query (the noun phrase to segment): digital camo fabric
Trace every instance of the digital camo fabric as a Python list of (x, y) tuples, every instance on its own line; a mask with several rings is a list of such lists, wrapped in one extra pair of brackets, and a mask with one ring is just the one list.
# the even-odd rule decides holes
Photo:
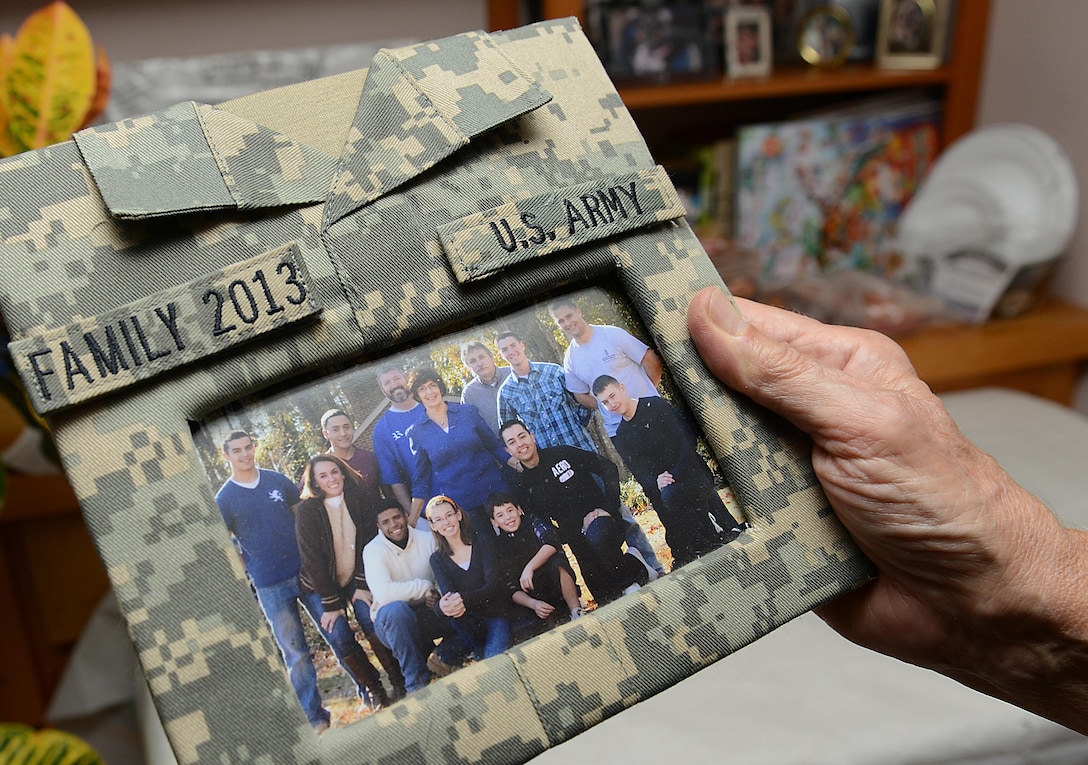
[[(65, 465), (112, 580), (163, 722), (180, 762), (521, 762), (673, 683), (871, 576), (870, 567), (834, 520), (794, 437), (750, 404), (718, 386), (698, 359), (685, 328), (685, 307), (696, 288), (721, 282), (687, 225), (660, 204), (624, 208), (640, 223), (631, 229), (607, 193), (655, 170), (645, 144), (575, 21), (563, 20), (490, 35), (478, 32), (379, 54), (360, 89), (331, 92), (320, 83), (289, 89), (291, 102), (319, 92), (298, 119), (273, 131), (240, 115), (273, 112), (288, 96), (274, 90), (217, 107), (189, 104), (81, 133), (71, 142), (0, 161), (0, 303), (19, 353), (52, 350), (21, 366), (28, 391), (45, 386), (56, 409), (49, 416)], [(638, 310), (704, 429), (753, 527), (740, 540), (583, 619), (457, 673), (348, 728), (314, 736), (287, 683), (275, 644), (249, 590), (194, 449), (189, 426), (213, 408), (321, 366), (380, 356), (392, 346), (535, 295), (602, 277), (617, 279)], [(160, 319), (171, 343), (169, 302), (184, 285), (195, 285), (186, 297), (199, 352), (175, 364), (135, 328)], [(466, 220), (486, 223), (472, 234), (487, 251), (487, 275), (461, 282), (466, 245), (446, 249), (437, 232), (470, 229)], [(307, 134), (343, 134), (339, 156), (307, 144)], [(278, 310), (304, 295), (309, 311), (277, 323)], [(546, 225), (537, 214), (543, 198), (554, 204)], [(275, 271), (288, 251), (301, 267)], [(111, 384), (138, 368), (142, 371), (126, 388)], [(566, 248), (541, 246), (566, 236)]]

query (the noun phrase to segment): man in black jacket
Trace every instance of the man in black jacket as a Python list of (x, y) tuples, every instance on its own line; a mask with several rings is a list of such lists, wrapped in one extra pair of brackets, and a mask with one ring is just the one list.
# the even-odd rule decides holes
[(509, 470), (507, 476), (511, 484), (517, 487), (521, 506), (527, 511), (552, 522), (558, 528), (560, 540), (571, 547), (588, 587), (601, 604), (635, 590), (647, 581), (649, 571), (633, 549), (623, 550), (624, 528), (616, 510), (619, 506), (619, 477), (616, 465), (595, 453), (564, 445), (539, 449), (532, 434), (522, 421), (513, 420), (502, 423), (500, 434), (507, 450), (521, 465), (521, 472)]
[(717, 492), (713, 475), (696, 448), (695, 435), (668, 401), (659, 396), (632, 398), (624, 385), (610, 375), (601, 375), (593, 383), (592, 391), (603, 407), (622, 418), (613, 440), (625, 463), (642, 486), (657, 489), (662, 501), (654, 507), (665, 528), (667, 542), (673, 554), (674, 568), (684, 565), (739, 535), (742, 530), (736, 520), (731, 516)]

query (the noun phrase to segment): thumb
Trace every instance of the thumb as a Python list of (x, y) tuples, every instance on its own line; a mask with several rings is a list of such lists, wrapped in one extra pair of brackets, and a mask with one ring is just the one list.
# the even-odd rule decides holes
[(689, 332), (698, 351), (713, 374), (730, 387), (789, 420), (806, 432), (815, 434), (840, 425), (844, 414), (857, 407), (857, 392), (845, 383), (840, 372), (795, 348), (789, 341), (789, 323), (809, 320), (754, 303), (746, 303), (761, 323), (768, 320), (779, 321), (779, 326), (772, 328), (786, 340), (770, 336), (744, 317), (734, 302), (719, 288), (705, 288), (694, 297), (688, 312)]

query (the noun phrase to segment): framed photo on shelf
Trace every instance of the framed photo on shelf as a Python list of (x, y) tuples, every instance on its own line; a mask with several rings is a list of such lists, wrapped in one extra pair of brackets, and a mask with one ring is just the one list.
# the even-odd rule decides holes
[(764, 7), (735, 7), (727, 9), (725, 16), (725, 28), (726, 44), (725, 49), (726, 69), (728, 77), (768, 76), (771, 72), (773, 55), (770, 11)]
[(951, 0), (882, 0), (880, 11), (876, 58), (877, 66), (888, 69), (936, 69), (943, 63)]
[[(157, 710), (179, 763), (524, 762), (754, 641), (777, 626), (867, 581), (875, 571), (839, 524), (815, 477), (803, 437), (710, 375), (686, 330), (686, 311), (695, 290), (723, 283), (684, 218), (684, 207), (663, 168), (657, 165), (577, 22), (559, 19), (508, 32), (467, 34), (378, 53), (367, 70), (260, 93), (215, 106), (187, 102), (153, 114), (86, 129), (62, 145), (1, 160), (0, 299), (12, 337), (10, 352), (36, 410), (46, 415), (91, 534), (104, 561)], [(394, 558), (415, 540), (439, 546), (430, 528), (406, 525), (436, 500), (435, 533), (462, 508), (487, 535), (493, 470), (539, 469), (543, 460), (542, 490), (514, 478), (515, 503), (571, 552), (589, 612), (498, 650), (490, 640), (461, 652), (447, 631), (405, 644), (383, 628), (382, 588), (397, 613), (437, 620), (428, 570), (405, 578), (367, 552), (376, 541)], [(683, 503), (684, 519), (716, 534), (715, 544), (686, 532), (649, 542), (667, 575), (654, 577), (631, 550), (620, 502), (635, 513), (672, 509), (665, 487), (639, 501), (639, 461), (683, 453), (703, 487)], [(461, 405), (481, 349), (495, 363), (547, 362), (554, 393), (518, 401), (519, 423), (492, 431), (479, 406)], [(681, 448), (655, 449), (666, 430), (654, 425), (623, 461), (626, 415), (648, 398), (664, 423), (673, 409), (692, 413)], [(545, 423), (574, 397), (567, 433), (587, 428), (598, 453), (614, 450), (628, 472), (586, 446), (542, 447)], [(577, 480), (589, 492), (601, 491), (592, 470), (600, 471), (606, 499), (572, 527), (548, 495)], [(375, 468), (330, 459), (342, 447), (348, 460), (373, 451), (381, 497), (362, 512), (344, 487)], [(321, 648), (325, 633), (348, 629), (345, 659), (322, 648), (317, 667), (299, 633)], [(629, 355), (652, 388), (621, 382)], [(583, 375), (583, 352), (618, 371)], [(398, 453), (411, 455), (410, 470), (385, 469)], [(382, 421), (394, 408), (411, 422)], [(437, 377), (404, 374), (426, 365)]]
[(834, 0), (834, 4), (844, 8), (851, 18), (853, 29), (853, 45), (847, 57), (847, 63), (872, 63), (874, 59), (879, 13), (880, 0)]
[(598, 41), (602, 59), (610, 76), (618, 82), (672, 82), (710, 79), (721, 73), (722, 60), (716, 44), (716, 33), (720, 35), (721, 12), (713, 13), (701, 3), (679, 3), (647, 4), (638, 0), (619, 0), (592, 5), (587, 10), (591, 26)]
[(853, 47), (854, 41), (854, 26), (849, 13), (840, 5), (826, 4), (810, 9), (799, 24), (797, 35), (797, 46), (802, 59), (813, 66), (824, 68), (838, 67), (845, 63)]

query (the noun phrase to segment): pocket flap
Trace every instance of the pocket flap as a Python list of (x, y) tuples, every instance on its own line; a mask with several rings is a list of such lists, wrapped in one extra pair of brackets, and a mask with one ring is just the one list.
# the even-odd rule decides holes
[(112, 218), (140, 219), (223, 209), (253, 209), (322, 202), (326, 197), (337, 159), (274, 131), (211, 106), (185, 102), (151, 114), (77, 132), (73, 138)]

